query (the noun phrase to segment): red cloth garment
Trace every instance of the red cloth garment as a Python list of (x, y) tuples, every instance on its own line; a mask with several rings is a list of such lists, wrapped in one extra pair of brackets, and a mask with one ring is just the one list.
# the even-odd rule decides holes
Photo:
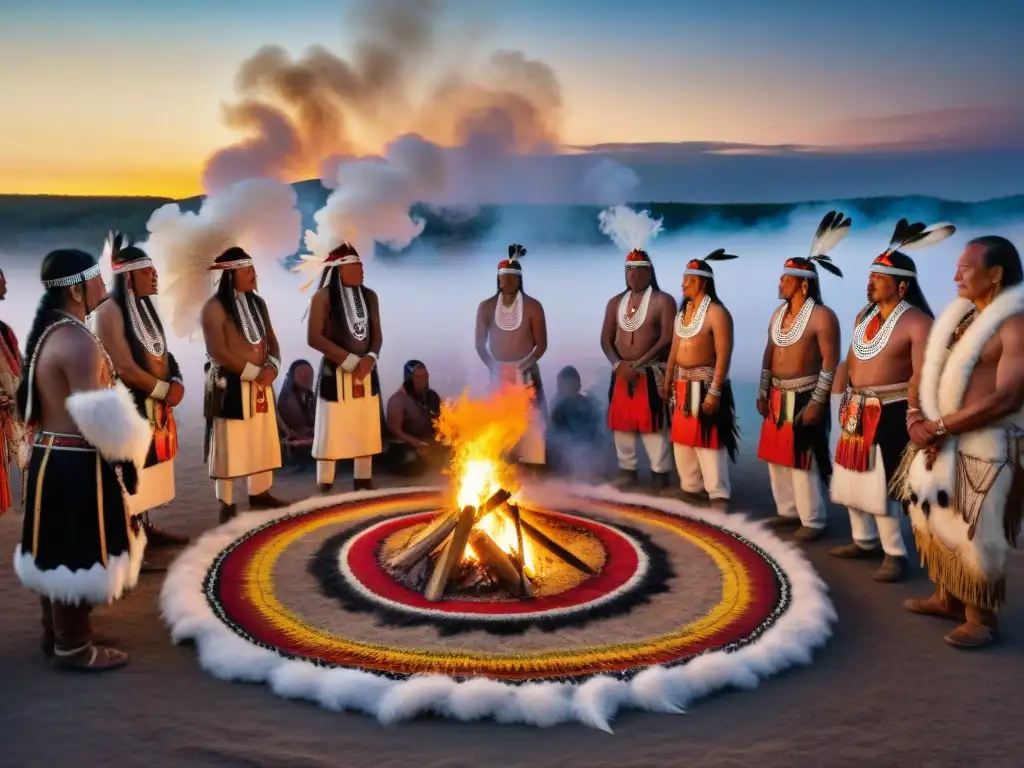
[[(783, 410), (787, 392), (772, 388), (769, 394), (768, 408), (769, 412), (762, 425), (758, 450), (758, 458), (763, 461), (778, 465), (806, 471), (810, 468), (813, 453), (810, 449), (802, 451), (797, 456), (793, 421), (787, 420)], [(799, 408), (794, 407), (794, 417), (799, 412)]]
[(711, 425), (706, 429), (702, 427), (698, 413), (690, 413), (690, 390), (692, 382), (685, 380), (677, 380), (673, 382), (675, 389), (675, 402), (676, 406), (673, 410), (672, 416), (670, 436), (673, 443), (686, 446), (705, 448), (716, 450), (720, 449), (718, 430), (717, 426)]
[(630, 432), (648, 434), (657, 431), (651, 400), (648, 389), (647, 372), (640, 372), (634, 382), (630, 385), (623, 377), (615, 377), (608, 413), (608, 427), (611, 431)]

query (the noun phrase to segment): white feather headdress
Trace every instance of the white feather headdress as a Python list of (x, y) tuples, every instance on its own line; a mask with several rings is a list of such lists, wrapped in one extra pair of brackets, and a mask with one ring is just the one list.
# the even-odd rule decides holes
[(601, 211), (598, 216), (601, 232), (611, 238), (616, 245), (629, 252), (643, 251), (648, 242), (664, 230), (662, 218), (654, 219), (649, 211), (637, 212), (625, 205), (618, 205)]

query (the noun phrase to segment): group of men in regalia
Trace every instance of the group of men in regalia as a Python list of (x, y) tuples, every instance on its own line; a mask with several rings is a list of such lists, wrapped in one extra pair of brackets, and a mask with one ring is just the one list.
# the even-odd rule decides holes
[[(763, 420), (756, 455), (767, 463), (776, 510), (768, 524), (807, 543), (825, 532), (825, 496), (849, 509), (852, 541), (830, 552), (841, 559), (880, 558), (874, 578), (888, 583), (904, 577), (908, 558), (900, 520), (909, 515), (919, 552), (937, 589), (929, 599), (907, 601), (907, 610), (960, 622), (945, 640), (958, 647), (986, 646), (998, 638), (997, 612), (1005, 598), (1005, 560), (1019, 533), (1024, 502), (1024, 277), (1018, 252), (1002, 237), (970, 241), (956, 265), (957, 300), (936, 320), (922, 294), (915, 263), (905, 252), (943, 241), (955, 228), (900, 221), (887, 248), (870, 265), (866, 306), (858, 313), (852, 342), (843, 360), (838, 317), (823, 302), (819, 269), (843, 277), (828, 252), (850, 231), (851, 219), (830, 211), (814, 235), (809, 257), (786, 259), (778, 286), (781, 304), (770, 319), (756, 406)], [(185, 396), (184, 382), (153, 300), (160, 277), (148, 253), (112, 232), (103, 251), (113, 273), (109, 294), (94, 256), (69, 248), (48, 253), (39, 269), (43, 293), (22, 354), (10, 328), (0, 322), (0, 512), (12, 505), (9, 467), (16, 462), (23, 471), (24, 526), (13, 564), (23, 584), (40, 595), (43, 651), (61, 668), (99, 670), (124, 666), (128, 655), (91, 631), (90, 608), (118, 599), (137, 583), (147, 547), (183, 545), (187, 538), (162, 530), (149, 513), (173, 500), (177, 432), (174, 411)], [(723, 513), (731, 510), (730, 463), (735, 461), (739, 435), (729, 374), (734, 342), (733, 318), (717, 294), (713, 264), (738, 258), (722, 249), (685, 264), (681, 307), (659, 287), (650, 253), (637, 247), (625, 256), (625, 289), (608, 301), (599, 342), (611, 366), (607, 419), (619, 464), (618, 488), (638, 484), (638, 447), (643, 446), (657, 493), (706, 496)], [(282, 460), (273, 385), (281, 370), (281, 351), (250, 255), (233, 245), (202, 266), (217, 282), (197, 313), (208, 356), (204, 388), (205, 450), (223, 524), (236, 516), (235, 480), (245, 480), (249, 508), (275, 509), (288, 505), (270, 492)], [(383, 341), (378, 295), (364, 285), (363, 264), (354, 246), (342, 242), (315, 265), (321, 275), (308, 312), (307, 343), (320, 354), (313, 449), (320, 492), (334, 488), (336, 461), (353, 460), (354, 490), (373, 490), (372, 459), (383, 450), (382, 413), (377, 365)], [(536, 408), (528, 430), (514, 451), (519, 462), (535, 469), (545, 464), (546, 403), (538, 363), (548, 348), (544, 307), (523, 289), (523, 245), (513, 243), (497, 267), (497, 289), (476, 311), (476, 350), (497, 387), (508, 381), (531, 388)], [(839, 437), (833, 461), (830, 450), (831, 395), (839, 395)], [(6, 279), (0, 271), (0, 300), (6, 295)], [(680, 487), (669, 487), (674, 463)]]

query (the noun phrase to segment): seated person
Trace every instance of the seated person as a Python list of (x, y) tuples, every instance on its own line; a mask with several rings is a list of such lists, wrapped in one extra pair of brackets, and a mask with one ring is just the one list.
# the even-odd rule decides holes
[(560, 371), (557, 377), (557, 390), (549, 420), (548, 439), (552, 467), (556, 472), (575, 475), (596, 476), (602, 472), (604, 462), (597, 444), (600, 433), (601, 416), (597, 403), (587, 394), (583, 392), (579, 373), (573, 366), (567, 366)]
[(429, 374), (424, 363), (417, 360), (410, 360), (404, 365), (402, 386), (387, 400), (386, 421), (390, 439), (384, 457), (386, 468), (393, 473), (408, 477), (420, 475), (429, 469), (442, 467), (447, 458), (447, 448), (436, 442), (433, 423), (440, 415), (441, 399), (435, 391), (429, 388)]
[(296, 360), (290, 366), (283, 382), (277, 403), (281, 438), (287, 453), (293, 461), (304, 463), (311, 460), (310, 456), (313, 439), (316, 399), (313, 389), (314, 373), (312, 365), (307, 360)]

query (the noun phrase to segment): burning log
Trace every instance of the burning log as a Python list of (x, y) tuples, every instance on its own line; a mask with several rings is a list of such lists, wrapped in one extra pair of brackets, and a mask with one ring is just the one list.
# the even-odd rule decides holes
[(447, 539), (455, 528), (461, 513), (453, 510), (438, 515), (431, 523), (423, 528), (403, 550), (393, 557), (390, 563), (392, 568), (402, 571), (408, 571)]
[(506, 504), (511, 497), (511, 493), (501, 488), (486, 501), (477, 510), (474, 523), (477, 523), (488, 514)]
[[(596, 575), (596, 571), (575, 555), (542, 531), (538, 526), (527, 519), (527, 514), (517, 508), (518, 516), (521, 521), (522, 530), (535, 542), (566, 563), (588, 575)], [(508, 505), (511, 509), (514, 505)]]
[[(426, 526), (406, 545), (404, 549), (393, 557), (388, 565), (394, 569), (400, 571), (408, 571), (423, 559), (443, 545), (455, 529), (461, 514), (459, 510), (452, 510), (438, 515), (430, 524)], [(475, 511), (474, 524), (491, 512), (504, 504), (511, 498), (511, 494), (503, 489), (499, 489)]]
[(502, 588), (514, 597), (532, 597), (533, 593), (532, 585), (527, 579), (523, 578), (520, 570), (512, 560), (484, 530), (476, 529), (472, 533), (469, 539), (470, 543), (482, 562), (497, 579)]
[(424, 595), (428, 601), (438, 601), (442, 596), (449, 579), (455, 566), (461, 562), (473, 527), (476, 509), (471, 505), (465, 507), (459, 515), (453, 532), (438, 560), (428, 582)]

